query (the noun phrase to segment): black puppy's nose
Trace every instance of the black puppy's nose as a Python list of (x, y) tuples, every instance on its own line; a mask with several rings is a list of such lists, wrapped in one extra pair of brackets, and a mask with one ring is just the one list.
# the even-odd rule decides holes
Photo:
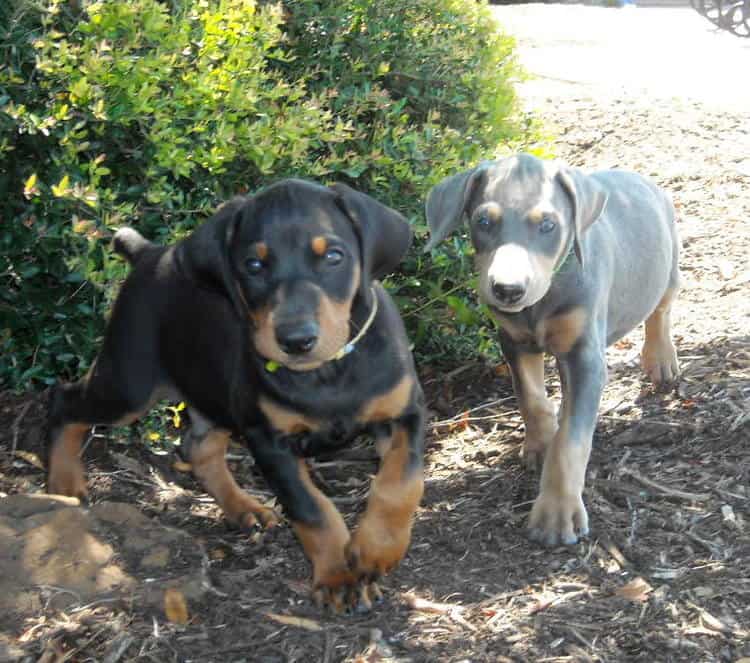
[(309, 352), (315, 345), (318, 339), (319, 331), (318, 325), (315, 322), (309, 321), (301, 324), (282, 324), (277, 326), (275, 331), (276, 339), (279, 345), (284, 352), (290, 355), (300, 355)]
[(526, 288), (522, 283), (508, 283), (492, 282), (492, 290), (493, 294), (497, 300), (504, 303), (513, 304), (521, 300), (525, 294)]

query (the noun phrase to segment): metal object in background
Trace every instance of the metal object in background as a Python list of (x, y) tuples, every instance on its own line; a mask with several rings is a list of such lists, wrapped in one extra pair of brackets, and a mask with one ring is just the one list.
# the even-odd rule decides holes
[(691, 0), (692, 7), (720, 28), (727, 30), (740, 37), (750, 37), (750, 0)]

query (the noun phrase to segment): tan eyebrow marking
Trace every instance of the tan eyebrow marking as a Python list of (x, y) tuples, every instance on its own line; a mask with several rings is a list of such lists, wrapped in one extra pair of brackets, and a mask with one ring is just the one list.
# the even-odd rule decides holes
[(546, 211), (538, 207), (533, 209), (528, 213), (527, 217), (530, 222), (538, 224), (541, 223), (546, 213)]
[(268, 247), (266, 243), (262, 242), (255, 243), (255, 249), (258, 259), (264, 260), (268, 255)]
[(321, 256), (325, 253), (327, 246), (327, 241), (325, 237), (321, 236), (317, 236), (312, 239), (311, 245), (313, 251), (316, 255)]

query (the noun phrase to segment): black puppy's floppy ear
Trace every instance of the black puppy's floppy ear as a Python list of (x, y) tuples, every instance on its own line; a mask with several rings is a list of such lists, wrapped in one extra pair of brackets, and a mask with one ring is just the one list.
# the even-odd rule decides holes
[(328, 187), (337, 194), (336, 203), (352, 222), (361, 242), (363, 265), (363, 284), (371, 279), (380, 279), (393, 271), (401, 261), (411, 245), (412, 231), (406, 219), (398, 212), (384, 205), (368, 195), (359, 192), (342, 183), (337, 183)]
[(217, 212), (190, 235), (177, 249), (177, 259), (184, 274), (201, 285), (220, 293), (230, 300), (236, 313), (242, 317), (245, 307), (232, 272), (230, 256), (230, 251), (247, 199), (242, 197), (236, 197), (219, 208)]
[(574, 240), (574, 249), (579, 263), (583, 268), (583, 257), (580, 243), (580, 239), (584, 231), (600, 217), (607, 203), (608, 195), (595, 179), (579, 170), (565, 166), (559, 169), (557, 176), (563, 188), (570, 198), (572, 207)]
[(484, 163), (472, 169), (446, 178), (432, 188), (428, 193), (425, 205), (425, 213), (430, 232), (430, 238), (424, 249), (425, 253), (430, 251), (460, 225), (471, 197), (477, 186), (484, 176), (486, 168)]

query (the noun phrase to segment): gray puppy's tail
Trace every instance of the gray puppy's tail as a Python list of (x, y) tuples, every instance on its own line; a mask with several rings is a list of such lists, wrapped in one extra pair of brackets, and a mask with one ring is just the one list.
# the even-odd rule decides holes
[(116, 231), (113, 240), (113, 247), (115, 251), (126, 259), (133, 265), (138, 261), (144, 250), (155, 245), (145, 238), (138, 232), (132, 228), (128, 227), (124, 227)]

